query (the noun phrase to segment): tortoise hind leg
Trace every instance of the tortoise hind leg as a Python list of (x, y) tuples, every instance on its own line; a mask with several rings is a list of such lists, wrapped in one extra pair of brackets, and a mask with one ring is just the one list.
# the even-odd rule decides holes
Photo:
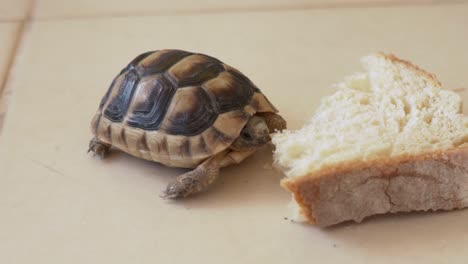
[(93, 156), (98, 155), (102, 158), (104, 158), (108, 153), (110, 149), (111, 145), (103, 142), (98, 139), (95, 137), (90, 141), (89, 146), (88, 153), (92, 151), (93, 152)]

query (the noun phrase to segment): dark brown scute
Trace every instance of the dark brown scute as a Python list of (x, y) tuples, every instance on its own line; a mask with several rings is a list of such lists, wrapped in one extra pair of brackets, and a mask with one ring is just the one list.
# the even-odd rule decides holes
[(125, 128), (122, 128), (120, 135), (122, 145), (126, 148), (128, 147), (127, 139), (126, 137)]
[[(235, 138), (230, 137), (219, 130), (214, 126), (211, 126), (205, 131), (201, 134), (202, 139), (203, 137), (203, 142), (206, 147), (207, 151), (205, 154), (211, 155), (217, 153), (222, 150), (228, 147), (233, 142)], [(197, 155), (203, 153), (199, 150), (197, 150)]]
[(144, 53), (143, 53), (139, 55), (130, 62), (120, 73), (121, 74), (130, 69), (132, 69), (140, 63), (140, 61), (144, 60), (145, 58), (154, 53), (158, 51), (149, 51)]
[(166, 118), (166, 122), (162, 129), (169, 134), (191, 136), (199, 134), (207, 128), (211, 126), (216, 119), (218, 114), (215, 110), (211, 102), (209, 97), (201, 87), (190, 87), (192, 88), (178, 89), (171, 103), (168, 114)]
[(113, 90), (115, 84), (117, 80), (122, 74), (128, 70), (133, 68), (136, 64), (150, 54), (154, 52), (155, 51), (151, 51), (141, 54), (135, 58), (123, 69), (120, 72), (113, 80), (106, 93), (102, 99), (100, 103), (99, 108), (100, 110), (104, 106)]
[(98, 131), (102, 114), (99, 110), (93, 118), (91, 124), (91, 129), (93, 133), (95, 136), (98, 135)]
[(106, 129), (104, 137), (106, 141), (110, 143), (111, 141), (112, 143), (112, 126), (110, 123), (109, 125)]
[(251, 105), (257, 112), (260, 107), (260, 103), (257, 99), (256, 101), (256, 98), (253, 98), (250, 103), (250, 107)]
[(276, 108), (269, 100), (266, 96), (263, 96), (263, 99), (264, 97), (266, 101), (273, 110), (275, 113), (279, 111), (276, 109)]
[(220, 72), (224, 71), (224, 67), (220, 61), (211, 57), (199, 54), (194, 54), (183, 59), (176, 64), (167, 72), (166, 76), (173, 82), (175, 86), (179, 87), (194, 86), (198, 86), (207, 81), (211, 79), (216, 77)]
[(257, 112), (273, 112), (275, 113), (279, 111), (274, 107), (268, 99), (268, 98), (261, 93), (255, 93), (250, 103), (250, 107), (251, 105), (255, 110)]
[(161, 153), (167, 153), (168, 155), (169, 148), (168, 144), (167, 139), (166, 137), (163, 137), (160, 142), (159, 145), (160, 154)]
[(184, 139), (186, 140), (182, 143), (181, 148), (181, 156), (184, 157), (190, 157), (191, 155), (191, 148), (190, 141), (188, 139)]
[(180, 50), (161, 50), (151, 54), (144, 59), (139, 62), (138, 67), (139, 70), (143, 76), (165, 72), (171, 67), (184, 58), (188, 56), (192, 55), (192, 53)]
[(219, 111), (219, 113), (223, 113), (237, 109), (239, 109), (248, 104), (254, 92), (255, 87), (251, 85), (242, 78), (230, 72), (224, 72), (219, 75), (218, 78), (213, 79), (204, 84), (203, 87), (207, 92), (213, 95), (214, 100), (217, 104)]
[(202, 137), (204, 136), (200, 136), (199, 139), (199, 141), (197, 145), (197, 149), (203, 153), (208, 153), (209, 151), (208, 147), (204, 138)]
[(149, 151), (149, 147), (148, 145), (146, 133), (144, 133), (141, 137), (140, 142), (139, 140), (137, 148), (145, 151)]
[(212, 129), (215, 140), (216, 138), (219, 141), (226, 143), (229, 143), (233, 141), (233, 138), (230, 137), (220, 131), (214, 127), (210, 128)]
[(112, 91), (116, 81), (120, 75), (120, 73), (118, 77), (117, 75), (113, 80), (107, 91), (103, 97), (102, 98), (99, 105), (99, 110), (102, 110), (103, 106), (107, 103), (109, 96), (110, 95)]
[(232, 68), (228, 69), (227, 71), (230, 73), (235, 76), (236, 80), (243, 86), (247, 86), (251, 87), (254, 91), (255, 92), (261, 92), (259, 88), (247, 77), (243, 74), (236, 70)]
[(110, 98), (110, 101), (103, 114), (110, 120), (114, 122), (121, 122), (126, 114), (132, 98), (135, 90), (138, 84), (139, 78), (138, 74), (133, 70), (128, 71), (130, 72), (124, 73), (126, 74), (125, 78), (120, 86), (116, 96)]
[(158, 75), (155, 79), (150, 79), (146, 81), (143, 79), (140, 83), (140, 87), (138, 93), (142, 93), (147, 96), (136, 96), (134, 106), (132, 112), (129, 116), (128, 123), (129, 126), (149, 130), (157, 130), (165, 116), (172, 99), (177, 89), (162, 75)]

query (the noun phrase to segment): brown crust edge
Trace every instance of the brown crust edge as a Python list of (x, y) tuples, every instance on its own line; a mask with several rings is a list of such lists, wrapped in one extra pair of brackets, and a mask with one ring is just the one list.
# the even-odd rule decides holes
[[(314, 173), (309, 174), (292, 179), (288, 178), (281, 179), (281, 186), (287, 190), (293, 193), (295, 200), (299, 206), (301, 215), (305, 217), (308, 222), (312, 224), (320, 224), (313, 215), (314, 209), (312, 205), (312, 201), (307, 201), (301, 194), (299, 190), (302, 184), (310, 182), (316, 184), (320, 183), (321, 179), (334, 176), (335, 175), (353, 172), (363, 170), (369, 168), (376, 168), (385, 171), (386, 168), (393, 167), (403, 164), (414, 163), (421, 161), (433, 160), (437, 160), (441, 161), (446, 160), (450, 161), (452, 157), (461, 156), (466, 156), (465, 162), (468, 162), (468, 147), (466, 145), (460, 148), (456, 147), (448, 150), (427, 152), (416, 156), (406, 155), (395, 158), (379, 159), (364, 161), (356, 161), (336, 166), (327, 166)], [(319, 191), (313, 195), (318, 198), (320, 195)]]
[(399, 58), (393, 54), (392, 53), (378, 52), (374, 55), (381, 57), (385, 58), (385, 59), (390, 61), (395, 64), (401, 64), (405, 66), (410, 69), (415, 71), (431, 80), (434, 84), (434, 85), (439, 87), (439, 89), (442, 85), (438, 79), (437, 78), (435, 74), (426, 71), (415, 64), (409, 61)]
[[(420, 154), (419, 156), (403, 156), (395, 159), (375, 160), (363, 162), (363, 161), (352, 162), (338, 166), (329, 166), (321, 169), (319, 172), (298, 177), (293, 180), (293, 179), (286, 178), (282, 179), (280, 185), (287, 190), (292, 192), (297, 203), (300, 207), (301, 213), (306, 218), (309, 223), (317, 224), (317, 222), (313, 215), (313, 209), (310, 202), (308, 204), (298, 191), (300, 184), (306, 181), (311, 181), (319, 182), (322, 177), (327, 177), (327, 175), (339, 174), (371, 167), (376, 167), (380, 168), (388, 166), (394, 166), (403, 163), (438, 158), (446, 154), (438, 152)], [(390, 61), (395, 64), (401, 64), (413, 71), (415, 71), (431, 80), (435, 86), (440, 88), (443, 86), (434, 74), (426, 71), (410, 61), (404, 60), (391, 53), (387, 53), (380, 51), (373, 55), (378, 56)]]

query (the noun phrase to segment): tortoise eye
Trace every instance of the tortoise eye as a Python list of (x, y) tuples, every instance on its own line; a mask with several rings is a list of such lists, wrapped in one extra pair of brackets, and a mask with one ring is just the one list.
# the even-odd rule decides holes
[(250, 133), (246, 131), (243, 131), (241, 134), (242, 137), (247, 140), (251, 140), (253, 139)]

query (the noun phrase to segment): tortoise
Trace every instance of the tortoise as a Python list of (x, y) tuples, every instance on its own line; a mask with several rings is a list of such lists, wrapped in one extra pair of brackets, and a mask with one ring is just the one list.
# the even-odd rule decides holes
[(218, 177), (220, 168), (239, 163), (270, 141), (270, 132), (286, 129), (286, 123), (273, 105), (252, 81), (236, 69), (213, 57), (204, 54), (174, 49), (156, 50), (137, 55), (114, 79), (99, 105), (98, 109), (91, 122), (91, 128), (94, 138), (90, 141), (88, 150), (104, 158), (111, 146), (137, 157), (156, 162), (169, 167), (190, 168), (194, 169), (179, 176), (167, 186), (161, 197), (173, 199), (186, 197), (204, 190)]

